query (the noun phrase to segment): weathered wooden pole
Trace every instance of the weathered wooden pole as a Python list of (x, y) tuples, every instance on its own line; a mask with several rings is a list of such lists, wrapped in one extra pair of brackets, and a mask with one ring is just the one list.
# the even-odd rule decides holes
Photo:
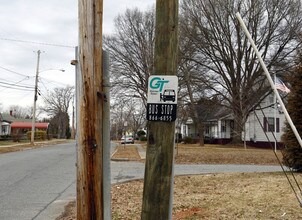
[[(165, 219), (163, 220), (172, 219), (172, 206), (173, 184), (174, 141), (175, 122), (156, 122), (150, 121), (148, 128), (148, 138), (145, 173), (143, 197), (143, 202), (141, 218), (144, 220)], [(177, 71), (178, 32), (178, 0), (156, 0), (156, 21), (155, 44), (155, 71), (153, 75), (176, 75)]]
[(79, 67), (81, 75), (78, 81), (82, 83), (79, 87), (78, 114), (77, 129), (78, 127), (77, 140), (77, 219), (82, 220), (89, 220), (93, 219), (102, 220), (104, 211), (103, 193), (103, 169), (102, 164), (103, 156), (102, 117), (104, 97), (102, 79), (102, 26), (103, 0), (79, 0)]

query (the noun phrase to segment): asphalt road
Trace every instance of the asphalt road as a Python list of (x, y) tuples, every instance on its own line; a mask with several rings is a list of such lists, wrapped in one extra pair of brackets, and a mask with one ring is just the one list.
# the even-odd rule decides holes
[[(70, 143), (19, 152), (4, 154), (0, 154), (0, 220), (25, 220), (29, 219), (34, 220), (54, 220), (63, 211), (64, 205), (75, 198), (76, 192), (76, 186), (75, 182), (76, 176), (76, 170), (75, 163), (76, 159), (75, 148), (75, 143)], [(281, 167), (275, 166), (232, 165), (207, 165), (175, 165), (175, 175), (229, 172), (263, 172), (280, 171)], [(144, 164), (136, 162), (111, 162), (111, 183), (114, 184), (134, 179), (141, 179), (144, 175)], [(111, 152), (115, 149), (113, 144)]]
[[(9, 153), (0, 155), (0, 219), (9, 220), (44, 219), (43, 212), (48, 209), (50, 205), (61, 197), (61, 195), (69, 191), (73, 191), (75, 194), (75, 177), (76, 173), (75, 166), (75, 144), (62, 144), (52, 147), (47, 147), (19, 152)], [(57, 216), (58, 216), (58, 213), (52, 213)]]

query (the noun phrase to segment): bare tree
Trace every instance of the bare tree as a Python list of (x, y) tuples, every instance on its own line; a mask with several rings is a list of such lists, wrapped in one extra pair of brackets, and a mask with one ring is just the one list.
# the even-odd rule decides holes
[(137, 9), (132, 9), (134, 10), (127, 9), (125, 14), (119, 15), (115, 20), (115, 33), (111, 36), (104, 37), (104, 46), (107, 51), (109, 51), (111, 58), (112, 83), (114, 92), (112, 93), (117, 95), (125, 93), (129, 95), (141, 98), (144, 103), (146, 103), (148, 77), (153, 71), (154, 66), (153, 61), (154, 35), (154, 29), (155, 25), (154, 16), (154, 10), (150, 8), (147, 12), (142, 12)]
[[(138, 130), (143, 127), (144, 124), (146, 120), (145, 119), (146, 116), (145, 111), (146, 111), (144, 106), (142, 102), (138, 99), (133, 99), (133, 97), (128, 98), (130, 97), (123, 95), (120, 96), (116, 98), (112, 104), (111, 109), (111, 122), (112, 126), (111, 127), (113, 131), (111, 136), (117, 138), (120, 137), (126, 130), (136, 134)], [(125, 124), (126, 122), (127, 126), (125, 128)]]
[[(10, 106), (9, 107), (9, 111), (12, 111), (12, 115), (16, 118), (32, 118), (33, 113), (32, 108), (31, 106), (24, 107), (22, 106), (16, 105), (12, 105)], [(38, 112), (37, 116), (39, 114)]]
[(203, 80), (204, 84), (211, 88), (212, 92), (218, 94), (226, 101), (226, 105), (233, 110), (234, 118), (234, 134), (233, 141), (240, 142), (244, 123), (250, 110), (268, 90), (263, 73), (256, 56), (242, 30), (236, 18), (235, 13), (240, 12), (269, 70), (274, 72), (281, 73), (286, 72), (298, 46), (296, 30), (301, 30), (302, 21), (301, 16), (301, 0), (295, 0), (288, 1), (282, 0), (262, 0), (258, 1), (240, 0), (184, 0), (182, 7), (182, 20), (181, 24), (182, 32), (191, 44), (194, 49), (193, 53), (186, 57), (191, 62), (195, 62), (195, 70), (201, 69), (199, 80)]
[(55, 120), (51, 120), (56, 128), (55, 130), (58, 132), (58, 138), (66, 138), (66, 132), (69, 126), (69, 122), (68, 111), (70, 103), (74, 95), (74, 87), (72, 86), (68, 86), (64, 88), (56, 88), (45, 97), (44, 96), (44, 101), (45, 105), (42, 109), (50, 116)]

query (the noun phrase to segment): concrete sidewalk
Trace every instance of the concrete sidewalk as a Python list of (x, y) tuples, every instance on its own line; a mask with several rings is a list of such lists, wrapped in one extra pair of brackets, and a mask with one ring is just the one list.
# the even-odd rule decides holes
[(141, 144), (137, 144), (137, 146), (136, 144), (137, 150), (141, 158), (142, 159), (146, 159), (146, 149), (144, 147), (143, 148)]

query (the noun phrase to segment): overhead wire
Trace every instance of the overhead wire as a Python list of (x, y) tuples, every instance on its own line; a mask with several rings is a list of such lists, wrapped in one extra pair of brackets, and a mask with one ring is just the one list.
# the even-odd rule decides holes
[(74, 46), (60, 44), (48, 43), (39, 42), (31, 41), (24, 40), (14, 39), (0, 37), (0, 40), (8, 41), (17, 42), (23, 43), (36, 44), (41, 45), (52, 46), (57, 47), (72, 48), (74, 49), (76, 47)]
[(46, 94), (45, 96), (44, 94), (40, 89), (38, 93), (42, 98), (43, 100), (47, 100)]
[(0, 66), (0, 68), (11, 73), (13, 73), (20, 76), (26, 77), (30, 77), (30, 76), (22, 74), (17, 72), (4, 67)]
[(46, 89), (47, 93), (49, 90), (45, 84), (44, 84), (43, 80), (40, 80), (41, 85), (44, 85), (42, 86)]
[(26, 91), (33, 91), (34, 89), (34, 87), (33, 86), (25, 85), (17, 85), (20, 83), (24, 81), (25, 80), (29, 79), (29, 78), (27, 75), (25, 78), (17, 82), (12, 84), (13, 83), (1, 82), (0, 83), (0, 84), (4, 84), (5, 85), (0, 85), (0, 87), (4, 87), (4, 89), (0, 90), (0, 92), (1, 92), (7, 89), (14, 89)]
[(34, 86), (28, 86), (22, 85), (18, 85), (18, 83), (12, 84), (13, 83), (1, 82), (0, 80), (0, 84), (3, 84), (7, 86), (12, 86), (22, 88), (30, 89), (34, 89)]
[(10, 86), (0, 85), (0, 87), (2, 87), (6, 89), (11, 89), (25, 91), (34, 91), (34, 89), (30, 89), (22, 88), (14, 87)]
[(64, 83), (63, 83), (51, 80), (47, 79), (43, 77), (38, 77), (41, 79), (46, 81), (47, 83), (48, 84), (59, 85), (63, 86), (61, 85), (66, 86), (69, 85)]

